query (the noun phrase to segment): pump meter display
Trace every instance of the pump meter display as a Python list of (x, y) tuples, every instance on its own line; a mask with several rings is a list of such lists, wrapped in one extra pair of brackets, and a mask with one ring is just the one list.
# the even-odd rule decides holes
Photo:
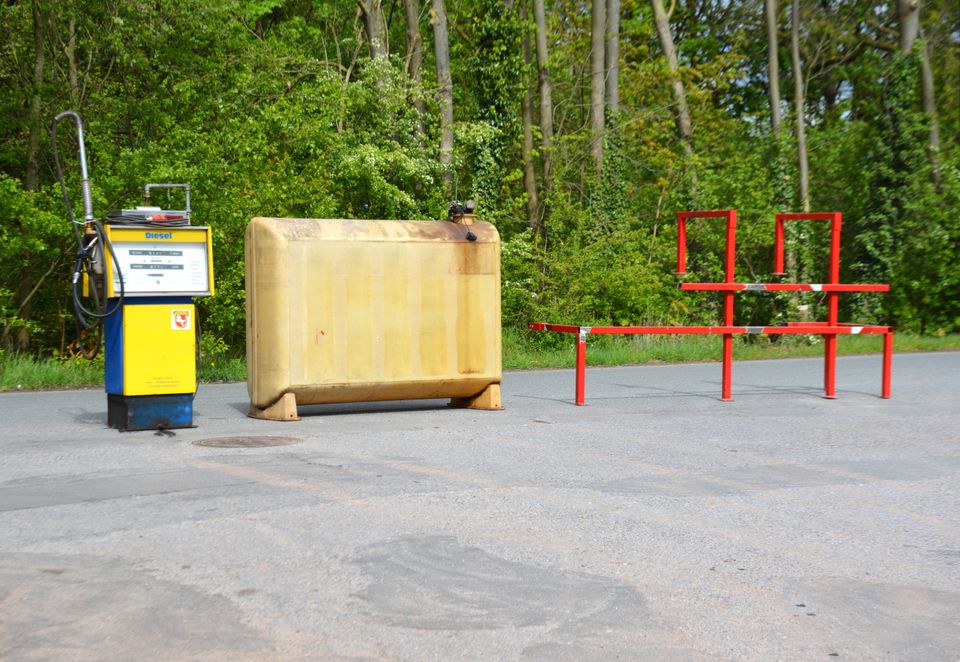
[(107, 253), (106, 267), (108, 272), (108, 297), (120, 296), (120, 274), (122, 273), (124, 296), (168, 296), (172, 295), (205, 296), (212, 295), (213, 288), (210, 228), (198, 226), (172, 228), (140, 227), (117, 227), (108, 225), (106, 230), (113, 248), (113, 254)]

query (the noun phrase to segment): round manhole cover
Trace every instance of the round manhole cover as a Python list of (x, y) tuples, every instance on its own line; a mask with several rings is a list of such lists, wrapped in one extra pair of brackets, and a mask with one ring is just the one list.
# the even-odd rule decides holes
[(192, 442), (195, 445), (208, 447), (227, 448), (256, 448), (282, 446), (295, 444), (301, 442), (300, 438), (277, 436), (233, 436), (231, 437), (223, 437), (204, 439)]

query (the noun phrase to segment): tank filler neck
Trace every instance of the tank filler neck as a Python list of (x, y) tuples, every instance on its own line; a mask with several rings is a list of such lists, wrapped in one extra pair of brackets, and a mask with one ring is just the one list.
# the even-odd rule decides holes
[[(451, 203), (448, 209), (448, 220), (455, 223), (466, 226), (471, 226), (474, 222), (474, 215), (476, 204), (473, 200), (468, 200), (463, 203), (456, 201)], [(467, 227), (467, 231), (465, 236), (468, 241), (476, 241), (477, 235)]]

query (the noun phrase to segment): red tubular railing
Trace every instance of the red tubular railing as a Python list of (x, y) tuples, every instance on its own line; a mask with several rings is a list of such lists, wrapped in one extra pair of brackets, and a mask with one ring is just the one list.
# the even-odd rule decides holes
[[(734, 284), (735, 275), (736, 232), (737, 211), (733, 209), (722, 210), (680, 211), (678, 215), (677, 275), (686, 273), (686, 220), (698, 218), (722, 218), (726, 220), (726, 234), (724, 276), (726, 284)], [(732, 334), (723, 334), (722, 349), (722, 377), (721, 400), (728, 401), (732, 400), (732, 351), (733, 343)], [(725, 326), (732, 326), (734, 317), (734, 302), (733, 291), (725, 291), (724, 296), (724, 317), (723, 322)]]
[[(824, 385), (824, 398), (835, 398), (836, 343), (837, 335), (884, 334), (881, 398), (890, 398), (893, 345), (893, 329), (888, 326), (838, 323), (838, 294), (846, 292), (888, 292), (888, 284), (841, 284), (839, 263), (842, 216), (840, 212), (797, 213), (777, 214), (775, 218), (774, 274), (784, 275), (785, 221), (831, 221), (829, 282), (820, 284), (799, 283), (734, 283), (737, 210), (728, 210), (684, 211), (678, 213), (677, 258), (677, 275), (686, 273), (687, 220), (698, 218), (722, 218), (726, 220), (726, 239), (723, 283), (681, 283), (680, 289), (690, 291), (719, 291), (724, 293), (723, 326), (605, 326), (593, 327), (539, 323), (531, 323), (530, 329), (577, 334), (575, 402), (584, 405), (587, 336), (592, 335), (626, 334), (630, 335), (649, 334), (688, 335), (714, 334), (723, 336), (721, 400), (731, 401), (732, 363), (732, 338), (734, 334), (817, 334), (825, 338)], [(824, 292), (828, 299), (828, 321), (804, 322), (787, 322), (785, 326), (734, 326), (734, 293), (742, 291), (801, 291)]]
[[(830, 254), (829, 285), (838, 285), (840, 278), (840, 243), (842, 216), (841, 212), (820, 212), (816, 213), (791, 213), (775, 214), (774, 275), (784, 275), (785, 232), (784, 221), (830, 221)], [(826, 398), (835, 398), (836, 352), (836, 336), (832, 334), (824, 334), (824, 389)], [(828, 306), (828, 325), (836, 326), (838, 319), (838, 293), (830, 290), (827, 294)]]
[(683, 283), (679, 286), (682, 290), (699, 291), (784, 291), (833, 292), (888, 292), (890, 288), (888, 284), (811, 284), (789, 283)]
[(791, 335), (811, 334), (824, 335), (884, 335), (881, 398), (890, 399), (893, 338), (893, 330), (887, 326), (842, 324), (830, 327), (826, 322), (789, 323), (785, 326), (612, 326), (584, 327), (536, 322), (529, 325), (531, 330), (576, 334), (575, 403), (581, 406), (585, 404), (585, 377), (587, 336), (592, 335), (721, 335), (746, 334)]

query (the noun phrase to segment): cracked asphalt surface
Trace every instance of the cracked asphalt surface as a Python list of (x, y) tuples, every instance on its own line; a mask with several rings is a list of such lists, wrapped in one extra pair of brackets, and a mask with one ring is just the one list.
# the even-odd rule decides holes
[[(506, 373), (503, 413), (451, 409), (439, 400), (306, 407), (301, 422), (279, 423), (248, 419), (245, 384), (203, 385), (195, 402), (194, 430), (122, 433), (105, 428), (106, 396), (96, 390), (0, 394), (0, 660), (367, 660), (529, 659), (534, 660), (960, 660), (960, 353), (895, 355), (892, 400), (880, 400), (880, 356), (840, 358), (836, 400), (821, 399), (822, 362), (811, 359), (735, 363), (733, 403), (719, 402), (720, 364), (665, 365), (587, 370), (587, 407), (573, 406), (573, 370)], [(244, 448), (216, 447), (222, 437), (287, 437), (288, 445)]]

